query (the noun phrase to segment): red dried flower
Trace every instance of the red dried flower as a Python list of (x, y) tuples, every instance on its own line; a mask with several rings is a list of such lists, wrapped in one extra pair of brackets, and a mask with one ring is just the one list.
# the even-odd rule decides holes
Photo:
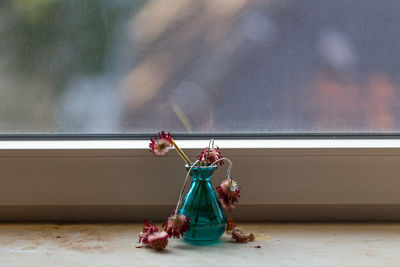
[[(223, 158), (222, 154), (219, 150), (219, 147), (215, 147), (217, 148), (206, 148), (202, 150), (198, 157), (201, 163), (205, 163), (207, 165), (211, 164), (222, 158)], [(224, 161), (222, 160), (218, 162), (218, 164), (223, 165), (224, 163)]]
[(190, 229), (190, 219), (185, 216), (181, 214), (177, 214), (176, 216), (174, 211), (170, 217), (169, 217), (167, 222), (165, 222), (162, 226), (167, 233), (168, 233), (169, 237), (178, 238), (180, 238), (186, 232)]
[(154, 141), (151, 137), (149, 147), (151, 148), (149, 151), (158, 156), (162, 156), (166, 154), (169, 150), (169, 149), (173, 147), (172, 138), (171, 134), (170, 133), (166, 134), (163, 130), (155, 136)]
[(254, 241), (255, 239), (255, 237), (253, 233), (248, 233), (250, 234), (245, 233), (241, 228), (234, 228), (232, 232), (232, 238), (236, 240), (238, 242), (244, 243), (250, 241)]
[(148, 236), (148, 240), (151, 247), (155, 249), (160, 250), (165, 249), (168, 243), (168, 240), (169, 236), (167, 232), (163, 231), (161, 232), (152, 233), (152, 234)]
[(233, 209), (236, 202), (238, 202), (238, 198), (240, 197), (240, 189), (238, 186), (237, 182), (231, 178), (229, 178), (220, 183), (222, 184), (215, 189), (218, 193), (221, 204), (228, 212), (232, 212)]
[(158, 232), (158, 229), (156, 225), (151, 221), (144, 220), (144, 224), (142, 232), (139, 235), (139, 243), (148, 244), (149, 244), (149, 242), (148, 237), (152, 234)]

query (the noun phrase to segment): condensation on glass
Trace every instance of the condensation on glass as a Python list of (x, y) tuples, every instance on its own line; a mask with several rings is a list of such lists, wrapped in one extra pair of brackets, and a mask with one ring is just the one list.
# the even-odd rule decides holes
[(292, 0), (170, 0), (166, 1), (124, 0), (1, 0), (0, 6), (0, 134), (17, 133), (148, 133), (164, 129), (174, 132), (197, 133), (394, 133), (400, 130), (400, 2), (388, 0)]

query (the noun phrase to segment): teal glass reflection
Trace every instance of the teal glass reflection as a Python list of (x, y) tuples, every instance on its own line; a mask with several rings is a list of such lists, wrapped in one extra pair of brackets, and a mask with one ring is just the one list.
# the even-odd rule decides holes
[[(184, 234), (184, 240), (190, 244), (199, 245), (206, 245), (216, 243), (225, 231), (227, 220), (224, 212), (217, 195), (212, 186), (211, 182), (211, 178), (217, 166), (203, 166), (201, 167), (197, 166), (192, 169), (190, 174), (192, 178), (191, 186), (184, 200), (180, 210), (180, 213), (191, 219), (190, 224), (190, 230)], [(190, 167), (186, 165), (187, 171)]]

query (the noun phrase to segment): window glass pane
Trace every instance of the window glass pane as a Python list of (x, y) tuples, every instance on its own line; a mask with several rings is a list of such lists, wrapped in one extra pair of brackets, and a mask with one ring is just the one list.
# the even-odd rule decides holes
[(144, 133), (165, 129), (175, 132), (286, 133), (396, 133), (400, 128), (400, 2), (393, 0), (292, 0), (153, 0), (0, 0), (0, 133)]

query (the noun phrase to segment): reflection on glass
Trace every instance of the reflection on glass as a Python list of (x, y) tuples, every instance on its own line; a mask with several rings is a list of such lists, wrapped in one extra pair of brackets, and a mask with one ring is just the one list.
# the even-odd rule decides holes
[(112, 0), (0, 0), (0, 133), (147, 133), (164, 129), (176, 132), (214, 133), (219, 132), (250, 133), (395, 133), (400, 131), (400, 56), (399, 52), (400, 28), (400, 2), (392, 0), (324, 0), (203, 0)]

